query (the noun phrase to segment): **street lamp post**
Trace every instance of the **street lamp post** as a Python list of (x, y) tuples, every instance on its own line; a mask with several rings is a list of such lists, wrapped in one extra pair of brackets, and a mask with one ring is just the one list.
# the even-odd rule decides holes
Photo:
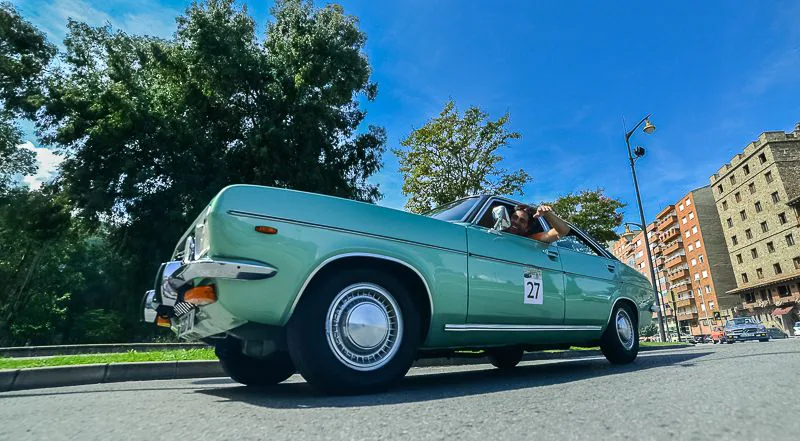
[[(637, 129), (644, 123), (646, 123), (643, 130), (646, 134), (652, 134), (655, 130), (655, 126), (649, 122), (650, 113), (637, 124), (629, 131), (625, 135), (625, 140), (629, 156), (630, 165), (632, 172), (642, 227), (647, 225), (643, 211), (638, 182), (636, 174), (634, 152), (637, 159), (644, 155), (644, 149), (638, 146), (633, 152), (630, 143), (630, 139)], [(659, 332), (661, 341), (666, 341), (666, 337), (663, 320), (660, 295), (656, 286), (656, 276), (653, 263), (647, 231), (643, 228), (643, 233), (648, 261), (650, 264), (650, 269), (656, 301)]]

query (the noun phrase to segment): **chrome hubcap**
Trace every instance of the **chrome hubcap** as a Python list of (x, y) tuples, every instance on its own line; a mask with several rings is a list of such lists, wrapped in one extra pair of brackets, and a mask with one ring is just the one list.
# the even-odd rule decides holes
[(403, 322), (399, 307), (391, 294), (380, 286), (367, 283), (360, 283), (345, 288), (334, 298), (328, 311), (326, 323), (326, 333), (329, 346), (336, 357), (346, 365), (354, 369), (364, 371), (375, 370), (386, 364), (397, 352), (401, 340)]
[(618, 337), (624, 348), (630, 350), (634, 344), (634, 331), (632, 322), (627, 312), (623, 309), (618, 309), (615, 320)]

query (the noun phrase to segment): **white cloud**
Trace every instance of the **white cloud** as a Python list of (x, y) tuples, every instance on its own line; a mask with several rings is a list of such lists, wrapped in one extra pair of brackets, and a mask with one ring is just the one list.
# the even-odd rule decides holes
[(63, 158), (48, 148), (35, 146), (30, 142), (26, 142), (18, 146), (32, 151), (36, 154), (36, 158), (38, 165), (38, 170), (36, 174), (29, 176), (24, 176), (22, 181), (34, 190), (40, 188), (42, 184), (52, 179), (55, 174), (59, 164), (62, 162)]

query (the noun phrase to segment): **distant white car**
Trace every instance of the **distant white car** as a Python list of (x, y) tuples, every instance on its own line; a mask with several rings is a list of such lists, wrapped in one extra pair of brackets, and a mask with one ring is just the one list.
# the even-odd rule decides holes
[(799, 321), (794, 324), (794, 329), (793, 327), (794, 332), (794, 336), (800, 336), (800, 321)]

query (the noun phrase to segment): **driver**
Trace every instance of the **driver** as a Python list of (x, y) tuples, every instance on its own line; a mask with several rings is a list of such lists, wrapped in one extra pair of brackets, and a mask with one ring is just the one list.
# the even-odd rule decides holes
[[(521, 204), (514, 207), (514, 212), (510, 215), (511, 225), (506, 231), (512, 233), (547, 243), (552, 243), (567, 235), (571, 230), (568, 224), (557, 216), (552, 210), (551, 206), (541, 205), (535, 209), (528, 205)], [(544, 225), (541, 221), (542, 217), (553, 227), (546, 231)]]

